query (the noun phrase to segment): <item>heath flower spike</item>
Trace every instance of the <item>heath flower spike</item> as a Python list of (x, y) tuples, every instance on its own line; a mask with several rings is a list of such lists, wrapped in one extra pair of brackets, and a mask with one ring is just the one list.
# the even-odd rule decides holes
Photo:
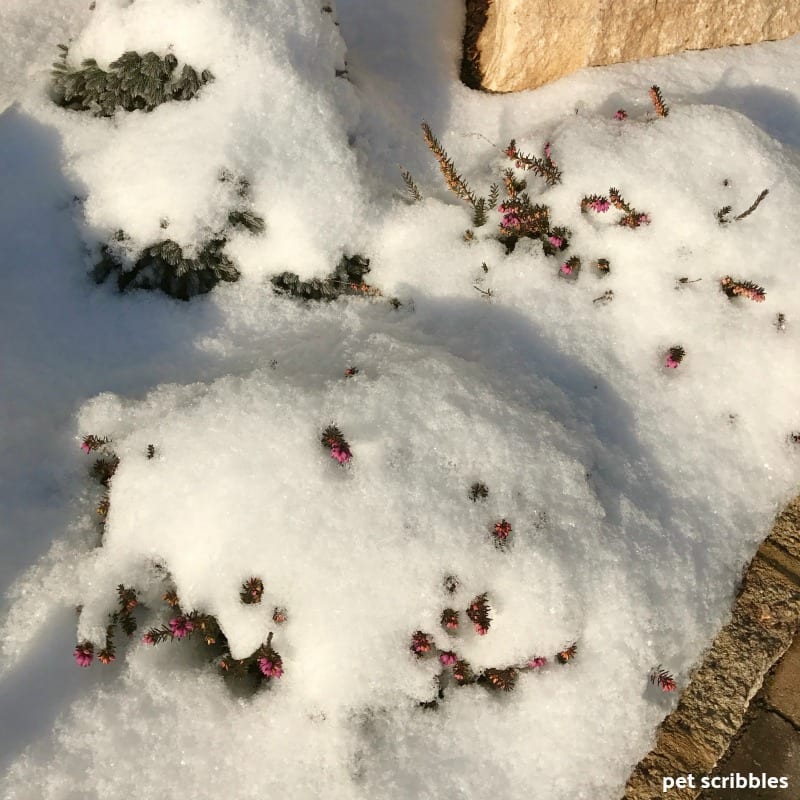
[(720, 281), (720, 285), (722, 289), (729, 298), (744, 297), (757, 302), (763, 302), (766, 298), (766, 292), (762, 287), (749, 281), (737, 280), (725, 275)]
[(283, 669), (279, 659), (275, 660), (263, 657), (258, 660), (259, 671), (266, 677), (269, 677), (279, 679), (283, 673)]
[(82, 642), (77, 645), (73, 653), (76, 663), (82, 667), (89, 667), (93, 660), (94, 654), (94, 648), (92, 642)]
[(432, 650), (433, 644), (430, 636), (422, 631), (418, 631), (413, 634), (410, 650), (419, 658)]
[(322, 445), (329, 448), (331, 457), (342, 465), (348, 463), (352, 458), (352, 452), (349, 445), (338, 427), (334, 425), (330, 425), (322, 432), (321, 441)]
[(527, 666), (531, 669), (536, 669), (544, 667), (547, 663), (547, 658), (539, 656), (529, 659)]
[(457, 662), (457, 657), (455, 653), (451, 651), (444, 651), (439, 656), (439, 660), (442, 665), (446, 667), (454, 666)]
[(180, 616), (170, 620), (168, 624), (171, 632), (174, 637), (178, 639), (185, 638), (188, 634), (192, 632), (194, 628), (194, 624), (191, 620), (184, 616)]
[(457, 611), (451, 608), (447, 608), (442, 612), (441, 619), (442, 627), (449, 631), (457, 630), (459, 626), (458, 613)]

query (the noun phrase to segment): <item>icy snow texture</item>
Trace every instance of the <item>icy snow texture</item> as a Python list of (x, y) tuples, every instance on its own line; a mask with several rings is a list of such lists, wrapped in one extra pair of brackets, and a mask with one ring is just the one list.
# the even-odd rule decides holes
[[(798, 208), (798, 41), (687, 55), (582, 73), (517, 97), (480, 97), (455, 83), (461, 2), (346, 0), (338, 8), (355, 88), (332, 76), (344, 53), (328, 16), (312, 1), (278, 14), (267, 3), (101, 2), (69, 55), (110, 61), (126, 48), (165, 49), (217, 77), (195, 101), (102, 121), (54, 108), (24, 38), (22, 4), (8, 27), (15, 73), (38, 77), (26, 90), (15, 76), (8, 82), (21, 105), (0, 116), (2, 355), (12, 379), (4, 385), (2, 577), (10, 606), (2, 631), (0, 717), (17, 721), (1, 741), (8, 799), (260, 796), (363, 798), (530, 796), (592, 800), (615, 797), (672, 701), (645, 684), (649, 668), (659, 661), (683, 678), (724, 618), (741, 567), (798, 481), (798, 461), (784, 437), (800, 427), (795, 369), (800, 303), (788, 264), (800, 243), (788, 209)], [(186, 306), (144, 293), (122, 298), (86, 283), (81, 245), (123, 227), (146, 243), (163, 215), (187, 243), (220, 220), (215, 172), (224, 166), (250, 176), (269, 235), (231, 243), (244, 270), (242, 281)], [(116, 665), (79, 671), (72, 662), (73, 605), (85, 604), (78, 635), (99, 637), (117, 581), (146, 586), (154, 556), (168, 563), (184, 602), (218, 614), (241, 655), (273, 630), (287, 673), (249, 702), (234, 698), (182, 643), (122, 648)], [(504, 148), (510, 138), (534, 153), (549, 139), (565, 183), (542, 194), (555, 222), (573, 228), (570, 251), (585, 260), (578, 282), (567, 284), (536, 242), (521, 242), (510, 257), (490, 236), (498, 216), (467, 246), (468, 209), (448, 194), (419, 134), (418, 121), (427, 119), (475, 188), (484, 192), (505, 161), (477, 132)], [(415, 707), (431, 696), (434, 661), (417, 662), (407, 649), (414, 629), (427, 629), (445, 646), (437, 614), (486, 590), (495, 620), (487, 637), (475, 637), (464, 619), (453, 648), (480, 665), (505, 665), (579, 641), (577, 660), (522, 676), (513, 695), (498, 698), (477, 687), (452, 690), (436, 714)], [(262, 277), (284, 269), (321, 274), (358, 245), (372, 258), (371, 283), (407, 302), (397, 314), (378, 300), (307, 307), (273, 297)], [(76, 435), (112, 434), (123, 461), (115, 481), (105, 549), (94, 550), (93, 502)], [(654, 222), (634, 232), (613, 226), (616, 214), (580, 216), (579, 199), (615, 186)], [(340, 468), (319, 444), (320, 430), (338, 423), (355, 452), (351, 467)], [(717, 286), (724, 274), (764, 284), (767, 302), (729, 301)], [(37, 58), (60, 37), (65, 23), (33, 2), (36, 16)], [(397, 161), (411, 169), (427, 200), (416, 207), (397, 201)], [(750, 218), (720, 229), (713, 215), (724, 204), (742, 212), (765, 186), (771, 194)], [(262, 606), (239, 606), (239, 583), (258, 571), (266, 584)], [(661, 84), (671, 116), (649, 123), (646, 88)], [(502, 516), (515, 525), (508, 553), (493, 548), (488, 530)], [(688, 354), (677, 371), (663, 369), (663, 351), (680, 343)], [(444, 572), (456, 572), (464, 583), (454, 603), (440, 589)], [(471, 504), (467, 490), (479, 478), (491, 487), (487, 503)], [(90, 227), (79, 230), (72, 195), (86, 196)], [(611, 275), (601, 280), (589, 267), (597, 256), (611, 260)], [(285, 604), (290, 621), (276, 629), (268, 613)], [(788, 318), (784, 334), (772, 327), (778, 310)], [(609, 287), (615, 299), (607, 305), (591, 303)], [(674, 289), (680, 276), (702, 281)], [(22, 572), (53, 539), (51, 551)]]

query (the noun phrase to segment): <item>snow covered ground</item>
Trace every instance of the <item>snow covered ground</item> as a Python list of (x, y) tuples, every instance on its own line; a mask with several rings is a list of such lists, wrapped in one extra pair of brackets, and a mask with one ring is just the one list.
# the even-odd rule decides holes
[[(800, 428), (800, 386), (795, 378), (800, 306), (793, 266), (800, 201), (800, 38), (585, 71), (538, 90), (513, 96), (483, 96), (457, 82), (462, 2), (340, 0), (332, 15), (315, 0), (293, 0), (279, 11), (254, 0), (98, 0), (97, 7), (12, 0), (0, 8), (6, 68), (0, 86), (0, 342), (2, 366), (0, 705), (0, 760), (5, 798), (254, 797), (277, 791), (290, 798), (526, 797), (614, 799), (676, 698), (648, 685), (649, 670), (660, 663), (682, 681), (723, 621), (742, 568), (800, 478), (800, 451), (786, 439)], [(227, 208), (217, 175), (223, 168), (247, 176), (266, 234), (237, 234), (228, 247), (243, 277), (187, 304), (146, 291), (122, 295), (86, 277), (99, 245), (123, 227), (136, 251), (167, 233), (187, 248), (220, 225)], [(236, 658), (247, 656), (272, 633), (286, 672), (252, 697), (239, 697), (182, 642), (123, 645), (112, 665), (78, 669), (71, 654), (77, 638), (100, 646), (119, 582), (142, 591), (141, 629), (166, 622), (155, 561), (168, 568), (184, 606), (217, 616)], [(104, 66), (128, 49), (167, 51), (215, 76), (194, 100), (103, 119), (60, 109), (48, 99), (49, 64), (68, 38), (71, 59), (94, 57)], [(541, 242), (523, 238), (510, 255), (498, 240), (499, 212), (467, 242), (470, 209), (448, 192), (418, 127), (426, 119), (470, 184), (483, 194), (511, 163), (502, 152), (510, 140), (538, 156), (547, 141), (564, 179), (555, 187), (527, 172), (530, 195), (573, 233), (563, 257), (543, 255)], [(521, 673), (513, 693), (450, 687), (436, 712), (418, 707), (435, 696), (436, 658), (414, 658), (408, 645), (419, 629), (481, 670), (547, 656), (547, 667)], [(306, 277), (328, 274), (343, 253), (370, 257), (369, 283), (383, 294), (306, 305), (274, 294), (268, 278), (287, 269)], [(102, 547), (96, 548), (99, 489), (89, 481), (80, 437), (109, 435), (119, 458)], [(652, 222), (635, 230), (618, 226), (619, 212), (581, 214), (580, 199), (614, 187)], [(352, 447), (352, 461), (340, 467), (319, 443), (321, 430), (334, 422)], [(492, 607), (492, 629), (478, 637), (462, 612), (483, 591)], [(727, 298), (719, 283), (727, 275), (765, 287), (765, 302)], [(238, 589), (253, 574), (265, 582), (264, 604), (242, 606)], [(765, 187), (770, 193), (749, 217), (720, 226), (715, 215), (723, 205), (742, 213)], [(425, 200), (407, 204), (398, 165), (411, 170)], [(438, 618), (446, 604), (462, 611), (457, 634), (442, 631)], [(646, 90), (660, 84), (671, 113), (656, 119)], [(514, 526), (507, 548), (494, 547), (490, 531), (503, 518)], [(564, 279), (559, 266), (572, 254), (584, 261), (577, 281)], [(679, 344), (687, 354), (677, 370), (664, 368), (666, 350)], [(563, 666), (553, 656), (574, 641), (578, 655)], [(476, 480), (490, 488), (484, 503), (467, 497)], [(442, 588), (446, 574), (461, 581), (453, 596)], [(590, 266), (600, 257), (612, 264), (606, 277)], [(287, 622), (273, 623), (273, 606), (286, 607)]]

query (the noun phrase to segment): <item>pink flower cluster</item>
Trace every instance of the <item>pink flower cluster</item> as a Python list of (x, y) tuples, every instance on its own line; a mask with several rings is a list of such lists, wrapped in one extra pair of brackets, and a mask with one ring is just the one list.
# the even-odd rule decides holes
[(93, 660), (94, 653), (93, 646), (90, 642), (82, 642), (76, 646), (73, 654), (77, 664), (82, 667), (89, 667)]
[(331, 457), (340, 464), (344, 464), (350, 461), (352, 457), (352, 454), (349, 447), (344, 441), (340, 443), (337, 443), (332, 446), (330, 452)]
[(561, 248), (564, 242), (563, 238), (556, 235), (548, 235), (548, 241), (553, 247), (557, 248)]
[(619, 109), (614, 113), (614, 118), (617, 120), (623, 120), (627, 118), (628, 116), (627, 112), (623, 109)]
[(508, 230), (520, 227), (522, 220), (518, 212), (518, 208), (516, 205), (506, 204), (500, 204), (497, 209), (503, 216), (501, 223), (501, 228)]
[(179, 639), (185, 638), (194, 628), (194, 623), (189, 619), (183, 616), (179, 616), (170, 620), (168, 624), (173, 636)]
[(276, 658), (274, 660), (266, 657), (261, 657), (258, 661), (259, 670), (264, 676), (278, 679), (283, 675), (283, 669), (280, 660)]
[(494, 536), (501, 541), (505, 541), (512, 532), (513, 528), (507, 520), (503, 519), (502, 520), (494, 524)]
[(607, 212), (610, 208), (610, 204), (608, 200), (601, 197), (599, 197), (592, 200), (590, 204), (590, 208), (594, 211), (599, 213), (603, 213)]
[(457, 657), (455, 653), (451, 651), (445, 651), (440, 654), (439, 659), (440, 662), (443, 666), (448, 667), (455, 665), (457, 661)]
[(547, 663), (547, 658), (539, 656), (529, 659), (528, 664), (529, 669), (535, 669), (544, 667)]

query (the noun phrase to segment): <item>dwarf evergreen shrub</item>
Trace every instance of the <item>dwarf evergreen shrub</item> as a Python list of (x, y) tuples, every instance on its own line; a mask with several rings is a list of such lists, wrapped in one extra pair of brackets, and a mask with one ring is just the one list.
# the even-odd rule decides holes
[(202, 87), (214, 78), (208, 70), (199, 71), (188, 65), (184, 65), (179, 75), (174, 75), (179, 62), (172, 53), (161, 56), (151, 51), (141, 55), (135, 51), (127, 51), (118, 59), (110, 64), (108, 70), (102, 69), (94, 59), (85, 59), (78, 69), (67, 64), (68, 48), (64, 45), (58, 45), (61, 50), (60, 59), (53, 64), (52, 97), (55, 103), (62, 107), (77, 111), (90, 111), (97, 116), (110, 117), (120, 108), (126, 111), (142, 110), (148, 112), (165, 102), (172, 100), (189, 100), (195, 97)]

